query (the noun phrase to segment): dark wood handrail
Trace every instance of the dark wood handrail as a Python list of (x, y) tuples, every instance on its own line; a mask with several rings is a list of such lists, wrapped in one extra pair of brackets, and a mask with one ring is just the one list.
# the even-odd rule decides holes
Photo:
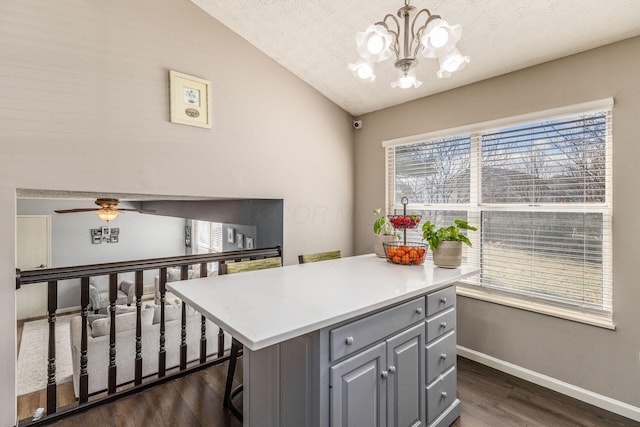
[(74, 279), (85, 277), (98, 276), (142, 270), (156, 269), (169, 266), (180, 266), (212, 262), (218, 262), (243, 258), (256, 258), (281, 256), (281, 247), (260, 249), (230, 251), (215, 253), (168, 257), (88, 265), (29, 270), (22, 271), (16, 268), (16, 290), (22, 285), (45, 282)]
[[(207, 357), (206, 318), (201, 315), (199, 344), (200, 350), (199, 364), (189, 367), (187, 357), (186, 303), (182, 302), (180, 322), (180, 355), (179, 372), (167, 373), (165, 339), (165, 299), (167, 278), (167, 268), (172, 267), (180, 267), (180, 280), (187, 280), (189, 266), (198, 266), (201, 277), (206, 277), (209, 263), (217, 263), (219, 268), (229, 262), (277, 257), (281, 260), (282, 252), (280, 246), (266, 249), (240, 250), (217, 253), (179, 256), (99, 264), (22, 271), (16, 268), (16, 288), (20, 289), (21, 285), (46, 282), (48, 286), (47, 320), (49, 327), (46, 397), (46, 416), (39, 421), (29, 422), (23, 425), (39, 424), (48, 420), (57, 419), (57, 399), (55, 335), (58, 284), (60, 280), (80, 279), (81, 312), (82, 322), (80, 356), (79, 395), (78, 406), (72, 409), (63, 411), (66, 416), (102, 401), (108, 401), (115, 396), (123, 395), (122, 391), (118, 391), (116, 353), (117, 336), (116, 323), (116, 311), (118, 274), (135, 272), (136, 319), (135, 340), (135, 368), (134, 389), (145, 389), (150, 383), (142, 384), (142, 333), (141, 302), (143, 294), (143, 271), (155, 269), (159, 270), (159, 284), (160, 327), (157, 379), (150, 382), (161, 382), (168, 376), (174, 378), (204, 367), (222, 363), (228, 359), (224, 354), (224, 332), (219, 327), (218, 336), (218, 351), (217, 358), (209, 360)], [(89, 380), (87, 350), (88, 337), (87, 322), (89, 307), (89, 281), (91, 277), (109, 275), (109, 302), (107, 310), (110, 321), (109, 331), (108, 376), (107, 397), (89, 403)]]

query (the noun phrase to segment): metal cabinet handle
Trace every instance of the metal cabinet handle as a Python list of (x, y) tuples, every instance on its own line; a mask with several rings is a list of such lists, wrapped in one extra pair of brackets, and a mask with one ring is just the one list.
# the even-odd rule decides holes
[(447, 325), (447, 323), (445, 322), (441, 322), (440, 326), (441, 328), (445, 328)]
[(416, 313), (418, 314), (422, 314), (423, 310), (421, 307), (417, 307), (419, 308), (416, 308)]
[(442, 398), (446, 398), (447, 396), (447, 392), (445, 391), (444, 390), (441, 394)]
[(386, 379), (388, 377), (389, 373), (388, 371), (384, 370), (382, 371), (381, 372), (381, 377)]
[(390, 366), (388, 369), (389, 373), (393, 374), (394, 373), (396, 372), (396, 367), (394, 366)]
[(440, 302), (444, 304), (448, 303), (447, 302), (447, 298), (445, 297), (441, 297)]
[(354, 341), (354, 338), (351, 336), (350, 336), (346, 338), (345, 343), (348, 345), (352, 345)]
[(443, 360), (447, 358), (447, 354), (446, 353), (443, 353), (442, 352), (441, 357)]

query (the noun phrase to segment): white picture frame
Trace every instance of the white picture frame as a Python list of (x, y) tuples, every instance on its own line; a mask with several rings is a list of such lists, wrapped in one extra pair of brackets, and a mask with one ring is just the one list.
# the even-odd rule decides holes
[(170, 90), (170, 122), (175, 123), (211, 129), (211, 110), (210, 106), (211, 100), (211, 82), (197, 77), (169, 70)]
[(232, 244), (235, 243), (235, 229), (230, 227), (228, 228), (227, 229), (227, 242)]
[(244, 235), (241, 233), (236, 233), (236, 246), (241, 249), (244, 248)]
[(246, 237), (245, 242), (246, 243), (245, 245), (246, 249), (254, 249), (254, 239), (251, 237)]

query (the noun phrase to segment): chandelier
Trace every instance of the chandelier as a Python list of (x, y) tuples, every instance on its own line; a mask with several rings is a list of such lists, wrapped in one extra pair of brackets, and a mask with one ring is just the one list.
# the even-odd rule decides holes
[(391, 83), (392, 87), (408, 88), (413, 87), (417, 88), (423, 83), (416, 78), (415, 67), (418, 62), (416, 57), (420, 53), (426, 58), (438, 58), (440, 67), (437, 73), (438, 78), (447, 78), (454, 72), (463, 68), (470, 60), (469, 56), (462, 56), (456, 46), (461, 36), (462, 30), (460, 25), (451, 26), (438, 15), (432, 15), (427, 8), (419, 10), (409, 4), (409, 0), (405, 0), (404, 6), (397, 11), (398, 18), (392, 14), (387, 14), (381, 21), (369, 26), (364, 32), (357, 33), (356, 40), (359, 57), (355, 63), (349, 65), (349, 69), (359, 78), (373, 82), (375, 79), (374, 64), (395, 56), (395, 66), (399, 71), (398, 80)]

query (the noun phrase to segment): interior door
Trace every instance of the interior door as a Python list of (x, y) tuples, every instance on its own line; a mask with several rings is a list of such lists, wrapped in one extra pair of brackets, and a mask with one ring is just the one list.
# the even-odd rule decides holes
[[(39, 268), (45, 268), (49, 266), (51, 257), (50, 251), (51, 245), (51, 218), (47, 215), (18, 215), (16, 225), (16, 267), (22, 270), (31, 270)], [(16, 293), (16, 307), (18, 320), (45, 316), (47, 308), (47, 283), (39, 283), (22, 286)]]

